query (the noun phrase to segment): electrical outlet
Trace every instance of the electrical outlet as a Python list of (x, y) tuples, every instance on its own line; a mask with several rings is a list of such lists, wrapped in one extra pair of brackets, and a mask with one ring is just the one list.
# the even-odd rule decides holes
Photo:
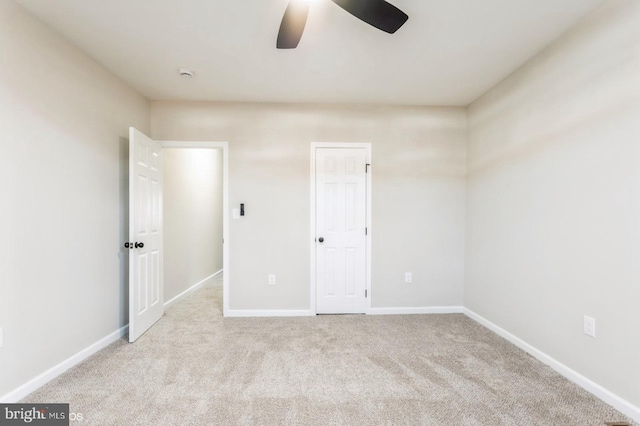
[(586, 316), (584, 316), (584, 334), (595, 338), (596, 337), (595, 320), (594, 318)]
[(271, 285), (275, 285), (276, 283), (276, 278), (275, 274), (269, 274), (268, 277), (268, 284)]
[(411, 283), (412, 281), (412, 273), (410, 272), (405, 272), (405, 283)]

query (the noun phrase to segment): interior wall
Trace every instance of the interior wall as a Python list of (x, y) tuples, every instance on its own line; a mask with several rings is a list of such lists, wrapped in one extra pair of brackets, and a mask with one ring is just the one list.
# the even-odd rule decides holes
[(188, 149), (163, 149), (164, 172), (163, 177), (164, 257), (164, 292), (165, 302), (170, 300), (219, 271), (223, 268), (222, 240), (223, 236), (222, 199), (222, 158), (221, 151), (217, 149)]
[[(469, 126), (465, 306), (635, 405), (640, 407), (640, 349), (638, 303), (640, 299), (640, 74), (640, 1), (614, 0), (606, 4), (469, 107)], [(583, 335), (583, 315), (596, 318), (596, 338)]]
[[(154, 101), (151, 105), (152, 138), (163, 140), (229, 141), (229, 195), (230, 209), (245, 203), (247, 216), (230, 221), (230, 309), (265, 310), (309, 309), (310, 227), (310, 142), (371, 142), (373, 159), (372, 230), (372, 306), (377, 307), (406, 307), (461, 306), (463, 279), (466, 146), (466, 112), (464, 108), (440, 107), (415, 107), (217, 103)], [(413, 284), (404, 284), (404, 272), (413, 272)], [(277, 285), (268, 285), (268, 274), (276, 274)]]
[(127, 324), (126, 284), (123, 277), (125, 251), (119, 247), (127, 231), (124, 211), (126, 168), (121, 161), (127, 154), (128, 126), (133, 125), (147, 132), (149, 127), (149, 105), (147, 101), (99, 65), (9, 0), (0, 0), (0, 193), (3, 199), (0, 214), (0, 324), (4, 332), (4, 347), (0, 349), (0, 397)]

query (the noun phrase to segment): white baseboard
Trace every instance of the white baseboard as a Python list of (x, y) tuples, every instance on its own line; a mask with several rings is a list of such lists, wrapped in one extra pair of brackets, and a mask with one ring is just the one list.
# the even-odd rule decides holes
[(165, 309), (182, 299), (182, 298), (204, 286), (207, 282), (223, 272), (223, 269), (222, 269), (205, 278), (199, 282), (190, 287), (186, 290), (163, 304)]
[(640, 422), (640, 408), (620, 397), (598, 384), (558, 361), (519, 338), (498, 326), (485, 318), (464, 307), (464, 314), (510, 342), (552, 368), (560, 374), (613, 407), (622, 413), (630, 417), (636, 422)]
[(311, 316), (312, 314), (310, 310), (237, 310), (229, 310), (225, 312), (225, 317), (238, 317), (236, 318), (244, 317), (242, 318), (251, 317), (286, 317), (307, 316)]
[[(389, 308), (371, 308), (370, 315), (393, 315), (416, 314), (438, 314), (459, 313), (463, 313), (463, 307), (459, 306), (452, 306), (448, 307), (411, 307)], [(225, 317), (283, 317), (306, 316), (314, 315), (311, 310), (230, 310), (225, 313)]]
[(0, 398), (0, 403), (15, 403), (41, 387), (91, 356), (127, 334), (128, 330), (128, 324), (115, 331), (72, 356), (37, 376), (21, 386), (5, 395)]
[(440, 314), (463, 313), (463, 306), (436, 306), (434, 307), (400, 307), (378, 308), (371, 308), (370, 313), (372, 315), (397, 315), (420, 314)]

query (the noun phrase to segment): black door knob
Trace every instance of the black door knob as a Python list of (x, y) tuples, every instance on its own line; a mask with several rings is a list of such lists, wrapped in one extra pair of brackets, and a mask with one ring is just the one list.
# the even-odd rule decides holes
[(317, 240), (321, 243), (325, 242), (324, 241), (324, 238), (322, 237), (321, 237)]
[(135, 244), (135, 248), (143, 248), (144, 246), (144, 244), (140, 242), (136, 242)]
[(124, 245), (124, 247), (130, 249), (128, 248), (132, 248), (132, 246), (129, 242), (125, 242)]

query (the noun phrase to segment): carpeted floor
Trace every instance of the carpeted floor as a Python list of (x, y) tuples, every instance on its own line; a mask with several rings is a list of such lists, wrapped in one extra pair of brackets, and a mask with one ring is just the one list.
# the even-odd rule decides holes
[(133, 344), (120, 340), (27, 397), (22, 402), (70, 402), (71, 412), (82, 413), (83, 422), (71, 422), (76, 425), (400, 425), (604, 425), (606, 421), (631, 421), (623, 415), (509, 343), (461, 314), (445, 315), (371, 316), (326, 316), (295, 318), (222, 319), (222, 289), (219, 281), (169, 308), (162, 320)]

